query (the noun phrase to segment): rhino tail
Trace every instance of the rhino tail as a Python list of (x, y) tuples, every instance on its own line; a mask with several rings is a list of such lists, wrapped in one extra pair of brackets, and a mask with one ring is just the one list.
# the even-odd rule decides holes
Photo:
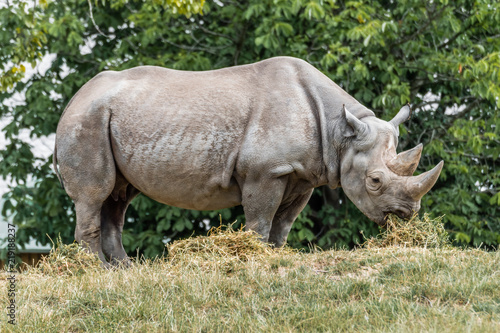
[(61, 185), (62, 189), (65, 189), (61, 174), (60, 173), (57, 164), (57, 144), (56, 142), (54, 146), (53, 159), (53, 167), (57, 177)]

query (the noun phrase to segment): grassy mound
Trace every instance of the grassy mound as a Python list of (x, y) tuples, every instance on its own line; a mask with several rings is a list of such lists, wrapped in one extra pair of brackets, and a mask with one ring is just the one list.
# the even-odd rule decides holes
[[(396, 219), (392, 216), (386, 232), (370, 242), (374, 249), (336, 250), (301, 252), (288, 249), (274, 249), (260, 240), (257, 234), (224, 226), (212, 229), (208, 236), (191, 238), (168, 245), (168, 259), (137, 260), (127, 269), (101, 270), (99, 260), (76, 244), (64, 245), (59, 241), (50, 254), (36, 269), (24, 271), (17, 276), (16, 293), (17, 326), (9, 325), (6, 320), (0, 322), (0, 332), (283, 332), (486, 332), (497, 333), (500, 326), (500, 281), (498, 275), (500, 264), (500, 251), (490, 252), (474, 249), (436, 248), (444, 244), (437, 235), (445, 234), (439, 220), (415, 217), (407, 221)], [(7, 291), (9, 280), (0, 276), (0, 288)], [(411, 228), (424, 222), (427, 229), (420, 225), (418, 231), (428, 230), (423, 235)], [(7, 292), (0, 295), (0, 303), (8, 304)], [(429, 225), (435, 224), (435, 231)]]
[(81, 275), (90, 270), (95, 270), (101, 268), (101, 262), (97, 255), (93, 253), (89, 253), (86, 249), (82, 247), (76, 242), (68, 245), (63, 244), (61, 239), (59, 238), (51, 250), (48, 256), (44, 256), (37, 266), (32, 269), (36, 272), (48, 275)]
[[(106, 270), (97, 269), (78, 276), (42, 275), (24, 271), (17, 275), (16, 290), (17, 325), (9, 325), (6, 320), (0, 321), (0, 332), (229, 332), (471, 332), (498, 333), (500, 325), (500, 281), (499, 277), (500, 251), (488, 252), (480, 250), (443, 249), (414, 247), (388, 247), (375, 249), (337, 250), (284, 253), (275, 250), (270, 256), (260, 254), (245, 261), (237, 261), (233, 255), (233, 269), (229, 272), (212, 261), (209, 267), (201, 258), (195, 265), (196, 252), (185, 256), (186, 261), (179, 261), (174, 265), (164, 259), (136, 261), (127, 269)], [(8, 290), (9, 281), (0, 277), (0, 289)], [(0, 304), (8, 304), (7, 292), (0, 294)], [(213, 258), (221, 257), (221, 253), (214, 253)]]
[(449, 237), (445, 229), (442, 221), (442, 217), (431, 219), (426, 212), (422, 218), (415, 213), (410, 219), (402, 219), (391, 213), (387, 218), (386, 230), (377, 236), (366, 241), (363, 246), (369, 249), (371, 248), (395, 246), (404, 247), (414, 247), (437, 248), (450, 246)]

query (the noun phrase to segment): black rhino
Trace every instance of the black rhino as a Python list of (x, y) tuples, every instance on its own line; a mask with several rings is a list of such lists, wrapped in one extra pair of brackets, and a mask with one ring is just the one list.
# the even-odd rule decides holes
[(288, 57), (277, 57), (252, 64), (202, 72), (181, 71), (151, 66), (142, 66), (118, 72), (108, 71), (99, 74), (83, 86), (71, 100), (62, 115), (57, 130), (53, 162), (62, 183), (75, 204), (77, 219), (75, 238), (97, 253), (105, 265), (129, 262), (121, 241), (125, 212), (132, 199), (140, 192), (162, 203), (188, 209), (213, 210), (242, 205), (246, 216), (246, 227), (259, 233), (264, 241), (280, 246), (284, 244), (293, 222), (307, 203), (315, 186), (328, 185), (333, 188), (341, 186), (347, 195), (366, 216), (378, 224), (383, 224), (388, 212), (404, 217), (420, 209), (420, 199), (435, 184), (443, 165), (442, 161), (433, 169), (418, 176), (413, 176), (422, 151), (422, 144), (409, 151), (397, 154), (398, 126), (410, 116), (410, 106), (404, 106), (390, 122), (382, 121), (327, 77), (305, 61)]

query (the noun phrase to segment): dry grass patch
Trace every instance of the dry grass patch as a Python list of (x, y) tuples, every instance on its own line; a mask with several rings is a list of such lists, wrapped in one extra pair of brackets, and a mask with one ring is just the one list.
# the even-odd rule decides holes
[(184, 264), (208, 265), (211, 266), (215, 264), (220, 267), (228, 268), (236, 263), (252, 260), (269, 258), (271, 256), (296, 253), (296, 251), (288, 247), (276, 249), (268, 244), (261, 241), (260, 235), (253, 231), (244, 231), (243, 227), (236, 231), (232, 229), (231, 225), (222, 225), (210, 229), (207, 236), (198, 236), (176, 241), (166, 245), (168, 252), (167, 260), (173, 265)]
[(368, 239), (362, 246), (369, 249), (381, 247), (388, 247), (392, 246), (405, 247), (441, 248), (450, 246), (449, 237), (445, 229), (442, 221), (442, 217), (431, 219), (426, 212), (422, 218), (416, 213), (409, 219), (402, 219), (391, 213), (387, 218), (386, 229), (377, 237)]
[(68, 245), (63, 244), (61, 238), (59, 237), (53, 246), (48, 256), (44, 256), (40, 262), (34, 267), (28, 266), (27, 271), (30, 273), (39, 273), (49, 275), (74, 275), (78, 276), (90, 271), (94, 271), (101, 268), (101, 262), (97, 255), (93, 253), (90, 253), (76, 242)]
[(243, 229), (235, 231), (229, 226), (222, 225), (210, 229), (207, 236), (199, 236), (175, 241), (167, 245), (168, 253), (168, 257), (173, 261), (184, 255), (199, 255), (211, 257), (234, 257), (246, 261), (250, 257), (263, 254), (270, 254), (273, 249), (267, 244), (261, 241), (259, 235), (252, 231), (243, 231)]

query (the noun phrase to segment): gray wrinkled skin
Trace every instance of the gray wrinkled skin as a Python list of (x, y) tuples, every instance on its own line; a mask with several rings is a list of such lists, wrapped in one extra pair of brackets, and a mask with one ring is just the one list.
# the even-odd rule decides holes
[(243, 204), (247, 228), (259, 232), (263, 240), (279, 246), (283, 245), (293, 222), (309, 200), (314, 187), (327, 184), (333, 188), (340, 186), (363, 213), (377, 223), (383, 224), (386, 213), (394, 212), (404, 217), (419, 209), (420, 198), (434, 185), (443, 163), (424, 175), (412, 177), (421, 152), (421, 145), (409, 152), (396, 155), (398, 125), (408, 118), (410, 110), (406, 105), (390, 123), (376, 118), (374, 113), (362, 105), (319, 71), (304, 61), (286, 57), (277, 57), (253, 64), (205, 72), (187, 72), (149, 66), (138, 67), (120, 72), (103, 72), (85, 84), (70, 102), (62, 116), (57, 129), (54, 168), (58, 162), (62, 184), (75, 204), (77, 219), (75, 238), (98, 254), (104, 263), (129, 263), (121, 239), (125, 212), (130, 201), (140, 192), (161, 203), (194, 210), (215, 210)]

